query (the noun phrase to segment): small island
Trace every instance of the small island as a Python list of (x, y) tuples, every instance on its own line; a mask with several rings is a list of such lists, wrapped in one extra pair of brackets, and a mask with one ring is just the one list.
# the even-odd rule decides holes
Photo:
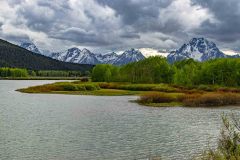
[(159, 57), (151, 57), (141, 61), (132, 63), (122, 66), (115, 66), (107, 64), (99, 64), (94, 67), (91, 74), (91, 81), (87, 82), (82, 81), (66, 82), (58, 82), (51, 84), (47, 84), (39, 86), (35, 86), (17, 90), (26, 93), (40, 93), (63, 94), (85, 95), (106, 96), (136, 95), (140, 97), (135, 101), (142, 105), (156, 107), (170, 107), (174, 106), (197, 107), (207, 107), (233, 105), (240, 105), (240, 70), (240, 63), (239, 59), (223, 58), (225, 59), (217, 59), (204, 62), (197, 62), (191, 59), (180, 61), (170, 65), (165, 58)]

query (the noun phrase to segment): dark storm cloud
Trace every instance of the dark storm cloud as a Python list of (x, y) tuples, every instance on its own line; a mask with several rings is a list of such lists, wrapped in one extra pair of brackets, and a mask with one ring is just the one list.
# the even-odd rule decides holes
[(110, 43), (102, 38), (103, 39), (98, 39), (96, 34), (92, 32), (87, 32), (79, 28), (69, 28), (68, 30), (62, 31), (58, 33), (53, 36), (50, 36), (53, 38), (65, 40), (69, 40), (74, 42), (77, 43), (85, 44), (90, 45), (106, 45)]
[(219, 41), (226, 42), (234, 42), (240, 39), (240, 1), (238, 0), (192, 0), (194, 4), (198, 4), (204, 7), (209, 9), (214, 15), (215, 17), (218, 21), (218, 23), (212, 23), (208, 21), (204, 22), (199, 29), (195, 30), (197, 31), (195, 32), (215, 39)]
[[(8, 9), (10, 10), (0, 13), (0, 25), (1, 37), (5, 37), (21, 41), (20, 39), (33, 39), (36, 41), (41, 41), (40, 44), (44, 44), (44, 41), (49, 47), (49, 43), (53, 43), (57, 47), (62, 47), (61, 44), (73, 44), (94, 47), (98, 46), (102, 48), (120, 48), (138, 47), (171, 48), (178, 47), (187, 40), (195, 36), (204, 36), (220, 42), (236, 42), (240, 37), (240, 0), (80, 0), (48, 0), (50, 1), (36, 0), (29, 1), (23, 0), (4, 0), (0, 2), (0, 10), (4, 10)], [(7, 3), (10, 7), (2, 6)], [(21, 31), (24, 33), (19, 34)], [(14, 33), (14, 27), (16, 30)]]
[(23, 17), (26, 21), (26, 25), (33, 30), (46, 32), (51, 30), (55, 25), (55, 20), (59, 16), (61, 16), (60, 14), (58, 15), (57, 12), (57, 8), (55, 11), (55, 8), (47, 3), (42, 2), (37, 5), (38, 6), (28, 5), (24, 5), (17, 10), (17, 14), (21, 17)]
[(178, 30), (180, 26), (177, 21), (172, 21), (166, 22), (169, 24), (164, 25), (160, 23), (158, 19), (160, 12), (160, 10), (165, 8), (169, 6), (172, 2), (174, 0), (151, 0), (153, 1), (145, 0), (133, 0), (135, 1), (127, 0), (96, 0), (102, 5), (106, 5), (114, 9), (119, 16), (121, 16), (122, 19), (125, 25), (130, 25), (132, 26), (139, 31), (147, 32), (152, 31), (170, 32)]
[(4, 22), (0, 22), (0, 31), (2, 29), (3, 23)]
[[(29, 37), (30, 36), (25, 35), (27, 34), (12, 35), (2, 35), (0, 32), (0, 37), (4, 37), (2, 38), (9, 40), (10, 41), (17, 42), (15, 43), (20, 44), (22, 42), (27, 42), (31, 41)], [(0, 30), (1, 32), (1, 28)]]
[(120, 37), (124, 38), (128, 38), (126, 39), (130, 38), (130, 39), (134, 38), (139, 39), (140, 37), (138, 34), (134, 33), (128, 33), (120, 35)]

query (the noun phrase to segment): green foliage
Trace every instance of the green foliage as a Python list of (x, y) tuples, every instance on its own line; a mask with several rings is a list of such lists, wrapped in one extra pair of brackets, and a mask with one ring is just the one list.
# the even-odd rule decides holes
[(196, 85), (198, 82), (198, 73), (201, 68), (201, 64), (192, 60), (193, 59), (187, 59), (189, 60), (185, 60), (178, 62), (177, 61), (174, 65), (175, 69), (174, 80), (174, 84), (189, 86)]
[(37, 71), (37, 76), (44, 77), (79, 77), (81, 76), (81, 72), (79, 71), (62, 71), (48, 70), (45, 70), (41, 71)]
[(230, 121), (228, 117), (225, 115), (222, 116), (223, 123), (223, 127), (222, 129), (220, 139), (219, 137), (218, 147), (216, 150), (210, 149), (205, 152), (201, 157), (200, 157), (196, 159), (203, 160), (239, 160), (240, 158), (240, 143), (239, 145), (240, 139), (240, 122), (233, 114), (232, 116), (232, 120)]
[(28, 77), (29, 75), (27, 70), (26, 69), (12, 68), (0, 68), (0, 77)]
[(98, 82), (123, 81), (122, 82), (143, 83), (171, 83), (173, 79), (174, 69), (168, 64), (166, 59), (161, 57), (151, 57), (141, 61), (128, 64), (122, 67), (120, 67), (109, 65), (103, 64), (95, 66), (93, 70), (92, 76), (92, 80)]
[[(98, 65), (93, 69), (92, 80), (98, 82), (120, 82), (143, 83), (164, 83), (180, 85), (190, 87), (201, 85), (205, 85), (205, 87), (208, 85), (231, 86), (235, 87), (240, 85), (240, 59), (236, 58), (227, 58), (211, 60), (206, 62), (197, 62), (192, 59), (189, 59), (177, 62), (172, 65), (169, 64), (166, 59), (158, 56), (156, 57), (152, 57), (142, 60), (138, 62), (131, 63), (124, 66), (118, 67), (110, 65)], [(208, 88), (205, 89), (208, 90)]]
[(100, 65), (96, 65), (93, 69), (92, 74), (92, 80), (96, 82), (105, 82), (116, 81), (118, 79), (119, 75), (119, 68), (116, 66), (111, 65), (107, 64), (98, 64)]
[(11, 77), (15, 78), (20, 77), (30, 77), (28, 76), (34, 77), (38, 76), (39, 77), (79, 77), (81, 76), (81, 72), (79, 71), (64, 71), (50, 70), (36, 71), (23, 69), (17, 68), (10, 68), (4, 67), (6, 68), (0, 68), (0, 77)]
[(34, 71), (30, 71), (32, 70), (28, 71), (28, 73), (31, 77), (35, 77), (36, 76), (36, 72)]
[(158, 56), (156, 57), (151, 57), (138, 62), (132, 63), (122, 67), (120, 70), (121, 80), (124, 81), (135, 83), (171, 83), (173, 79), (174, 70), (173, 69), (170, 65), (171, 64), (168, 64), (166, 59)]
[(240, 59), (236, 59), (226, 58), (224, 59), (217, 59), (209, 61), (206, 62), (202, 64), (202, 68), (199, 72), (199, 79), (201, 84), (210, 84), (217, 85), (215, 84), (226, 86), (239, 86), (240, 84)]
[(98, 84), (90, 83), (80, 83), (63, 82), (55, 82), (57, 83), (43, 85), (30, 87), (25, 89), (19, 90), (29, 93), (43, 93), (56, 92), (73, 91), (91, 91), (100, 90), (100, 88)]
[(177, 89), (166, 84), (137, 84), (121, 83), (99, 83), (99, 86), (103, 89), (118, 89), (122, 90), (139, 91), (153, 91), (170, 92), (175, 92), (179, 91)]

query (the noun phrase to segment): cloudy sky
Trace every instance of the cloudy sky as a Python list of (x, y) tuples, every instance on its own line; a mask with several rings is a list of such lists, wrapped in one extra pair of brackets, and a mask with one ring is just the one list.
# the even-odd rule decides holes
[(66, 49), (70, 47), (77, 46), (81, 48), (86, 47), (92, 50), (97, 51), (122, 50), (128, 48), (142, 48), (171, 49), (179, 48), (183, 43), (188, 41), (193, 37), (205, 37), (216, 42), (220, 49), (240, 51), (240, 0), (45, 0), (0, 0), (0, 38), (16, 43), (24, 41), (32, 41), (42, 49), (54, 50), (57, 51)]

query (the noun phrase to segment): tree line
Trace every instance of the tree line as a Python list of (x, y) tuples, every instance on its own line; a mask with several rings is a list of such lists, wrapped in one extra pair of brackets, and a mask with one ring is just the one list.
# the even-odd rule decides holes
[(203, 84), (206, 85), (211, 85), (234, 86), (240, 86), (240, 59), (236, 58), (227, 58), (210, 60), (205, 62), (197, 62), (192, 59), (188, 59), (170, 64), (168, 63), (166, 58), (155, 56), (157, 57), (152, 57), (136, 62), (128, 64), (124, 66), (117, 66), (102, 64), (97, 65), (93, 68), (92, 75), (92, 80), (99, 82), (120, 82), (143, 83), (164, 83), (182, 85), (188, 86), (199, 85)]
[(43, 70), (37, 71), (24, 69), (18, 68), (13, 68), (3, 67), (5, 68), (0, 68), (0, 77), (36, 77), (34, 76), (43, 77), (79, 77), (83, 75), (86, 75), (87, 73), (82, 74), (81, 71), (65, 71), (47, 70)]
[(0, 77), (28, 77), (29, 75), (27, 70), (26, 69), (12, 68), (0, 68)]

